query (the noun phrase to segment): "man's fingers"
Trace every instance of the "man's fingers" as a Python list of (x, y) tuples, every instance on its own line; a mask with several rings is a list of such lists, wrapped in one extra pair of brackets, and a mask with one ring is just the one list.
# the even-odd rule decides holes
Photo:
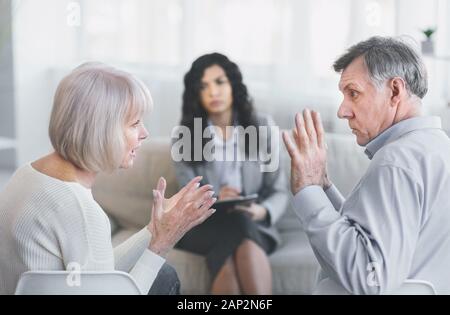
[(317, 142), (319, 147), (323, 148), (326, 146), (325, 141), (325, 134), (321, 120), (320, 113), (313, 111), (312, 113), (312, 117), (317, 135)]
[(317, 136), (313, 120), (311, 116), (311, 112), (309, 109), (305, 109), (303, 112), (303, 116), (305, 127), (306, 132), (308, 136), (308, 141), (315, 144), (316, 142), (317, 144)]
[(283, 140), (286, 148), (291, 158), (292, 159), (296, 158), (298, 153), (298, 149), (293, 142), (287, 132), (288, 131), (283, 131), (282, 134)]
[(309, 141), (307, 132), (306, 132), (304, 120), (303, 116), (299, 113), (297, 113), (295, 117), (296, 133), (297, 131), (298, 139), (297, 144), (299, 148), (305, 148), (309, 145)]
[(292, 132), (295, 143), (299, 143), (300, 141), (296, 128), (295, 128), (291, 130), (293, 131)]

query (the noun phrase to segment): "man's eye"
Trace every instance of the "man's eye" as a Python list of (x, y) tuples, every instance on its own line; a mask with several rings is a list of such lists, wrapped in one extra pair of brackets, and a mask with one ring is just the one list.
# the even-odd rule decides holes
[(350, 90), (350, 96), (353, 98), (357, 97), (359, 93), (356, 91), (352, 90), (351, 92)]
[(137, 120), (133, 125), (134, 127), (135, 125), (135, 127), (139, 125), (141, 121), (139, 120)]

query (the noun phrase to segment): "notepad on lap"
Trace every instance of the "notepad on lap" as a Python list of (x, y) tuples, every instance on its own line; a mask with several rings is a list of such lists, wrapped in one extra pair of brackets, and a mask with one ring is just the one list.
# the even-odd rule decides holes
[(213, 208), (217, 210), (225, 209), (229, 209), (233, 208), (238, 205), (249, 205), (253, 202), (257, 200), (258, 196), (258, 194), (251, 194), (253, 195), (244, 196), (240, 196), (236, 198), (217, 201), (216, 201), (212, 207)]

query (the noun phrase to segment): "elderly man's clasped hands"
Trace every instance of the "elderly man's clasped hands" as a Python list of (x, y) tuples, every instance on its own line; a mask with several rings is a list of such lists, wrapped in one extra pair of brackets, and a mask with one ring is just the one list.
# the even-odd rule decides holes
[(283, 139), (288, 152), (291, 158), (291, 190), (294, 195), (307, 186), (314, 185), (318, 185), (326, 189), (331, 185), (327, 175), (326, 161), (327, 157), (326, 146), (324, 131), (319, 113), (305, 108), (303, 114), (297, 113), (295, 117), (295, 127), (292, 132), (293, 140), (286, 130), (283, 133)]

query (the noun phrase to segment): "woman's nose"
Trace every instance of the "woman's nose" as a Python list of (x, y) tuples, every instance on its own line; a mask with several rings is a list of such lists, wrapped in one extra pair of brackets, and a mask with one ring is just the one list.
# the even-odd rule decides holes
[(216, 96), (219, 92), (219, 88), (217, 86), (213, 85), (211, 85), (209, 89), (209, 92), (210, 96)]
[(149, 133), (145, 127), (146, 126), (143, 126), (141, 131), (139, 139), (141, 140), (145, 140), (149, 135)]

